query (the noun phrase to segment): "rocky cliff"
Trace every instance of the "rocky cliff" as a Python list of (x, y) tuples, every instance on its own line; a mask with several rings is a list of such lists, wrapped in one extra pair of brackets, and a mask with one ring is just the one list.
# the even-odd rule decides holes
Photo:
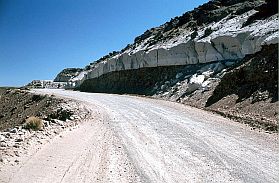
[(215, 0), (207, 3), (168, 22), (158, 27), (148, 30), (143, 34), (135, 39), (134, 43), (128, 46), (119, 52), (114, 52), (87, 66), (86, 71), (72, 81), (79, 85), (88, 79), (97, 78), (108, 73), (152, 67), (159, 67), (208, 63), (216, 61), (233, 61), (244, 58), (247, 54), (253, 54), (261, 50), (262, 46), (271, 44), (278, 43), (278, 15), (276, 9), (276, 1), (264, 1), (258, 0), (252, 1), (246, 0), (239, 0), (219, 1)]
[[(149, 29), (135, 39), (133, 44), (128, 45), (120, 51), (115, 51), (90, 64), (78, 75), (69, 80), (69, 86), (82, 91), (117, 93), (131, 93), (148, 95), (159, 98), (180, 102), (215, 111), (231, 116), (237, 116), (233, 111), (242, 116), (247, 116), (252, 122), (258, 110), (262, 110), (260, 118), (268, 119), (266, 123), (269, 129), (276, 129), (276, 107), (278, 103), (278, 96), (274, 93), (278, 90), (278, 86), (275, 82), (266, 82), (269, 76), (272, 81), (278, 78), (277, 56), (279, 28), (278, 13), (278, 0), (214, 0), (172, 19), (159, 27)], [(258, 94), (269, 93), (264, 97), (260, 97), (259, 101), (251, 103)], [(262, 72), (259, 68), (268, 74), (262, 74), (260, 80), (255, 73)], [(272, 68), (263, 67), (262, 63), (271, 64)], [(237, 67), (244, 68), (245, 72), (238, 72)], [(270, 83), (271, 87), (266, 87), (266, 83)], [(227, 96), (232, 99), (224, 100)], [(266, 107), (257, 107), (261, 105)]]

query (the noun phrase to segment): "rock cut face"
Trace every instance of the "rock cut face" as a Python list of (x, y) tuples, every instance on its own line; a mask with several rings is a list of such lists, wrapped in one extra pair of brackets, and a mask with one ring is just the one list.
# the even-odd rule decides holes
[(80, 84), (87, 79), (98, 78), (103, 75), (108, 73), (129, 70), (133, 70), (152, 67), (163, 67), (183, 65), (203, 64), (218, 61), (233, 61), (241, 59), (246, 55), (255, 53), (261, 50), (262, 46), (278, 43), (278, 15), (277, 11), (272, 11), (273, 13), (266, 14), (266, 8), (271, 6), (274, 1), (267, 1), (257, 0), (253, 1), (245, 0), (239, 0), (219, 1), (211, 1), (189, 12), (184, 13), (181, 17), (176, 17), (170, 21), (158, 27), (148, 30), (142, 35), (137, 37), (132, 45), (129, 45), (121, 51), (106, 57), (98, 62), (83, 75), (82, 79), (76, 79), (75, 81)]

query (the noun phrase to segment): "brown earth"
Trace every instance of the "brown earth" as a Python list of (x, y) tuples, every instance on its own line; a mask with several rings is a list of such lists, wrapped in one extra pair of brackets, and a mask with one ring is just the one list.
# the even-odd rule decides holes
[(46, 120), (57, 119), (65, 121), (67, 119), (74, 113), (68, 109), (64, 109), (58, 105), (64, 102), (62, 99), (55, 98), (51, 96), (45, 95), (32, 94), (26, 90), (1, 88), (0, 91), (0, 131), (7, 130), (7, 129), (22, 125), (28, 117), (32, 116), (36, 116), (42, 119)]
[[(46, 95), (36, 94), (27, 90), (11, 88), (0, 88), (0, 163), (0, 173), (3, 167), (17, 165), (23, 157), (30, 157), (42, 148), (44, 144), (49, 143), (54, 138), (58, 136), (65, 131), (75, 129), (81, 121), (87, 119), (89, 112), (84, 105), (80, 104), (79, 102), (68, 99), (57, 98), (52, 95)], [(28, 116), (36, 116), (42, 119), (42, 128), (38, 130), (25, 129), (23, 124), (25, 123)]]

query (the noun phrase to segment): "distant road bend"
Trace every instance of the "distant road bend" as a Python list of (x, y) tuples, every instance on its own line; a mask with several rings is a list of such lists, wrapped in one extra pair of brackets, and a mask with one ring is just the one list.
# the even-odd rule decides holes
[(92, 119), (81, 124), (79, 128), (64, 134), (62, 138), (58, 138), (47, 144), (19, 169), (9, 182), (74, 182), (152, 182), (157, 183), (170, 182), (265, 182), (279, 182), (278, 145), (278, 135), (255, 131), (244, 125), (230, 121), (219, 116), (201, 110), (170, 102), (132, 96), (92, 93), (85, 93), (70, 91), (44, 89), (46, 90), (36, 90), (37, 93), (46, 93), (81, 101), (92, 110)]

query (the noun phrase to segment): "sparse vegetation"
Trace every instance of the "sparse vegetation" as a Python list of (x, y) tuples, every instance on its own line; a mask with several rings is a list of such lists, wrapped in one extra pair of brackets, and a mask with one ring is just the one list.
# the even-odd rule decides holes
[(191, 35), (191, 39), (195, 39), (198, 35), (197, 31), (194, 31)]
[(120, 51), (123, 52), (128, 49), (132, 47), (132, 45), (131, 44), (127, 44), (127, 46)]
[(48, 116), (56, 111), (60, 110), (60, 103), (62, 104), (65, 102), (61, 99), (56, 98), (53, 96), (42, 95), (34, 94), (29, 92), (24, 89), (0, 89), (0, 131), (14, 128), (18, 126), (22, 126), (26, 121), (27, 118), (31, 116), (35, 116), (41, 119), (45, 119)]
[(90, 65), (86, 65), (88, 66), (85, 66), (85, 70), (87, 71), (91, 69)]
[(206, 37), (210, 35), (213, 31), (211, 28), (211, 27), (207, 28), (206, 28), (204, 32), (204, 37)]
[(43, 123), (41, 119), (37, 117), (33, 116), (32, 116), (28, 118), (27, 117), (26, 122), (23, 127), (26, 129), (38, 130), (42, 129), (43, 125)]

